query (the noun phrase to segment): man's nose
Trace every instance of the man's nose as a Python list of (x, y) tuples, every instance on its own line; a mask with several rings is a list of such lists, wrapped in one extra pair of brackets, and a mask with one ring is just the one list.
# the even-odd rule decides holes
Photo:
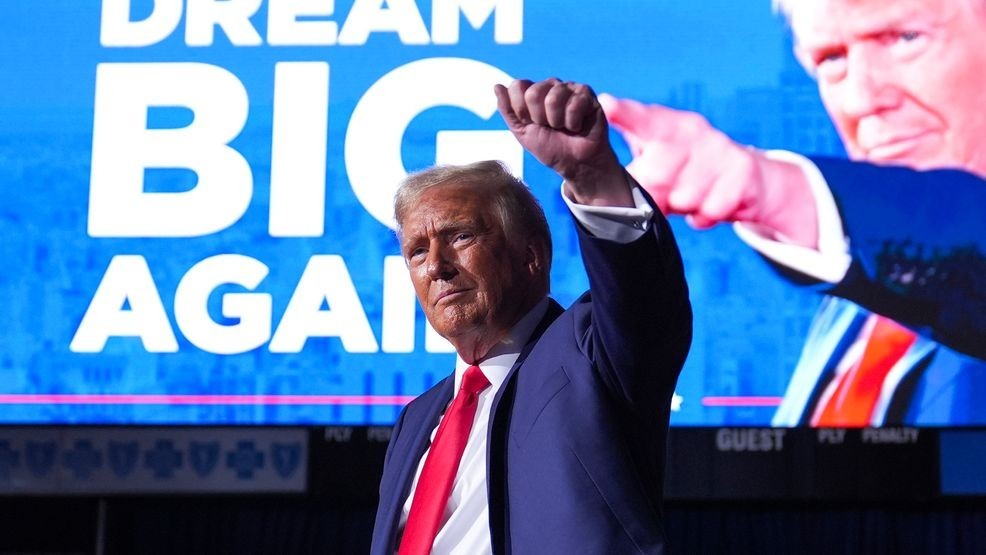
[(452, 278), (457, 273), (455, 267), (443, 246), (436, 245), (430, 248), (426, 262), (426, 271), (429, 277), (433, 280), (447, 280)]
[(862, 44), (850, 50), (847, 61), (848, 66), (845, 81), (843, 110), (849, 115), (860, 117), (873, 114), (896, 107), (901, 99), (901, 92), (893, 76), (895, 62), (887, 58), (877, 45)]

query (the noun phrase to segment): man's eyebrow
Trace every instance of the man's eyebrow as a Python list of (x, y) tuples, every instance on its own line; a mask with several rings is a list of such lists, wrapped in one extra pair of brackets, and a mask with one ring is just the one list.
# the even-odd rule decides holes
[[(458, 219), (450, 219), (442, 220), (434, 223), (430, 226), (438, 235), (445, 235), (466, 229), (474, 229), (479, 227), (479, 222), (469, 219), (462, 218)], [(404, 229), (400, 238), (400, 244), (402, 248), (406, 245), (418, 242), (429, 234), (411, 231)]]
[(827, 51), (839, 49), (844, 47), (843, 43), (837, 40), (820, 40), (810, 43), (800, 43), (799, 48), (804, 51), (815, 53), (822, 51)]
[(824, 50), (841, 47), (845, 42), (837, 33), (829, 32), (817, 32), (817, 31), (806, 37), (798, 37), (797, 46), (800, 50), (815, 52), (819, 50)]
[(911, 7), (911, 9), (890, 14), (884, 19), (867, 26), (863, 26), (852, 30), (852, 38), (858, 38), (869, 39), (904, 28), (934, 28), (939, 26), (943, 18), (942, 14), (925, 12), (915, 7)]
[(478, 227), (478, 222), (475, 220), (463, 218), (457, 218), (455, 219), (450, 219), (437, 222), (435, 226), (436, 232), (441, 235), (452, 233), (466, 229), (473, 229)]
[(915, 6), (895, 13), (882, 13), (879, 20), (866, 22), (864, 17), (864, 23), (854, 22), (841, 33), (826, 31), (815, 33), (814, 41), (799, 40), (799, 47), (812, 51), (825, 50), (841, 46), (847, 41), (871, 39), (882, 34), (905, 28), (918, 27), (928, 27), (932, 28), (940, 26), (945, 15), (925, 12)]

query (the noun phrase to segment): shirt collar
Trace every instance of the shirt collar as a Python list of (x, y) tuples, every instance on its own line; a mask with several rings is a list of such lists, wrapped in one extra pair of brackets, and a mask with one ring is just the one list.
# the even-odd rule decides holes
[[(526, 345), (535, 329), (546, 313), (549, 305), (548, 297), (540, 301), (524, 316), (516, 323), (504, 339), (490, 350), (486, 357), (478, 365), (491, 384), (491, 391), (497, 391), (511, 368), (518, 359), (522, 349)], [(454, 392), (458, 392), (464, 372), (471, 365), (457, 355), (456, 360)]]

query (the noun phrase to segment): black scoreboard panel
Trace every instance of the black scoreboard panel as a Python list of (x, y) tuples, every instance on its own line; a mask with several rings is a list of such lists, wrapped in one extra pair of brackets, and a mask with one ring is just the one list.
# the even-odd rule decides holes
[(670, 435), (666, 487), (668, 499), (828, 499), (841, 500), (864, 499), (924, 499), (939, 495), (937, 430), (909, 428), (848, 429), (716, 428), (689, 429), (673, 428)]
[[(986, 495), (986, 430), (913, 428), (819, 429), (801, 428), (674, 428), (670, 429), (665, 492), (667, 500), (755, 500), (910, 501), (949, 497)], [(362, 481), (372, 482), (379, 472), (390, 429), (383, 428), (327, 428), (324, 433), (313, 436), (310, 485), (311, 494), (354, 493)]]
[[(139, 495), (276, 493), (322, 497), (368, 505), (374, 503), (391, 427), (254, 428), (250, 427), (95, 427), (0, 427), (0, 495)], [(961, 497), (986, 497), (986, 429), (884, 428), (848, 429), (778, 428), (674, 428), (670, 429), (665, 494), (670, 501), (760, 500), (909, 501)]]

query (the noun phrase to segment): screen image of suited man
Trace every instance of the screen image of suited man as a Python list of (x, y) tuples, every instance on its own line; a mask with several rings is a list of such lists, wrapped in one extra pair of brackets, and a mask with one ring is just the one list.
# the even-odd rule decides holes
[(406, 406), (396, 424), (385, 460), (371, 553), (664, 553), (666, 548), (662, 506), (666, 442), (673, 390), (691, 341), (691, 310), (680, 257), (669, 224), (620, 165), (610, 145), (606, 117), (590, 87), (551, 79), (537, 83), (523, 80), (495, 87), (500, 113), (521, 145), (564, 179), (562, 198), (573, 214), (591, 289), (566, 310), (548, 297), (551, 244), (544, 214), (525, 186), (495, 162), (436, 168), (410, 175), (396, 195), (395, 210), (401, 247), (420, 304), (433, 327), (456, 347), (456, 371)]
[(981, 143), (986, 127), (986, 3), (979, 0), (786, 0), (776, 3), (791, 25), (797, 58), (816, 81), (820, 96), (851, 160), (808, 158), (789, 152), (760, 150), (736, 143), (697, 114), (601, 95), (609, 120), (622, 132), (635, 158), (627, 168), (667, 214), (681, 214), (700, 230), (722, 222), (733, 222), (738, 235), (795, 283), (810, 285), (825, 294), (774, 421), (774, 425), (875, 426), (887, 424), (986, 425), (986, 406), (977, 400), (986, 390), (986, 223), (981, 215), (986, 202), (986, 152)]

